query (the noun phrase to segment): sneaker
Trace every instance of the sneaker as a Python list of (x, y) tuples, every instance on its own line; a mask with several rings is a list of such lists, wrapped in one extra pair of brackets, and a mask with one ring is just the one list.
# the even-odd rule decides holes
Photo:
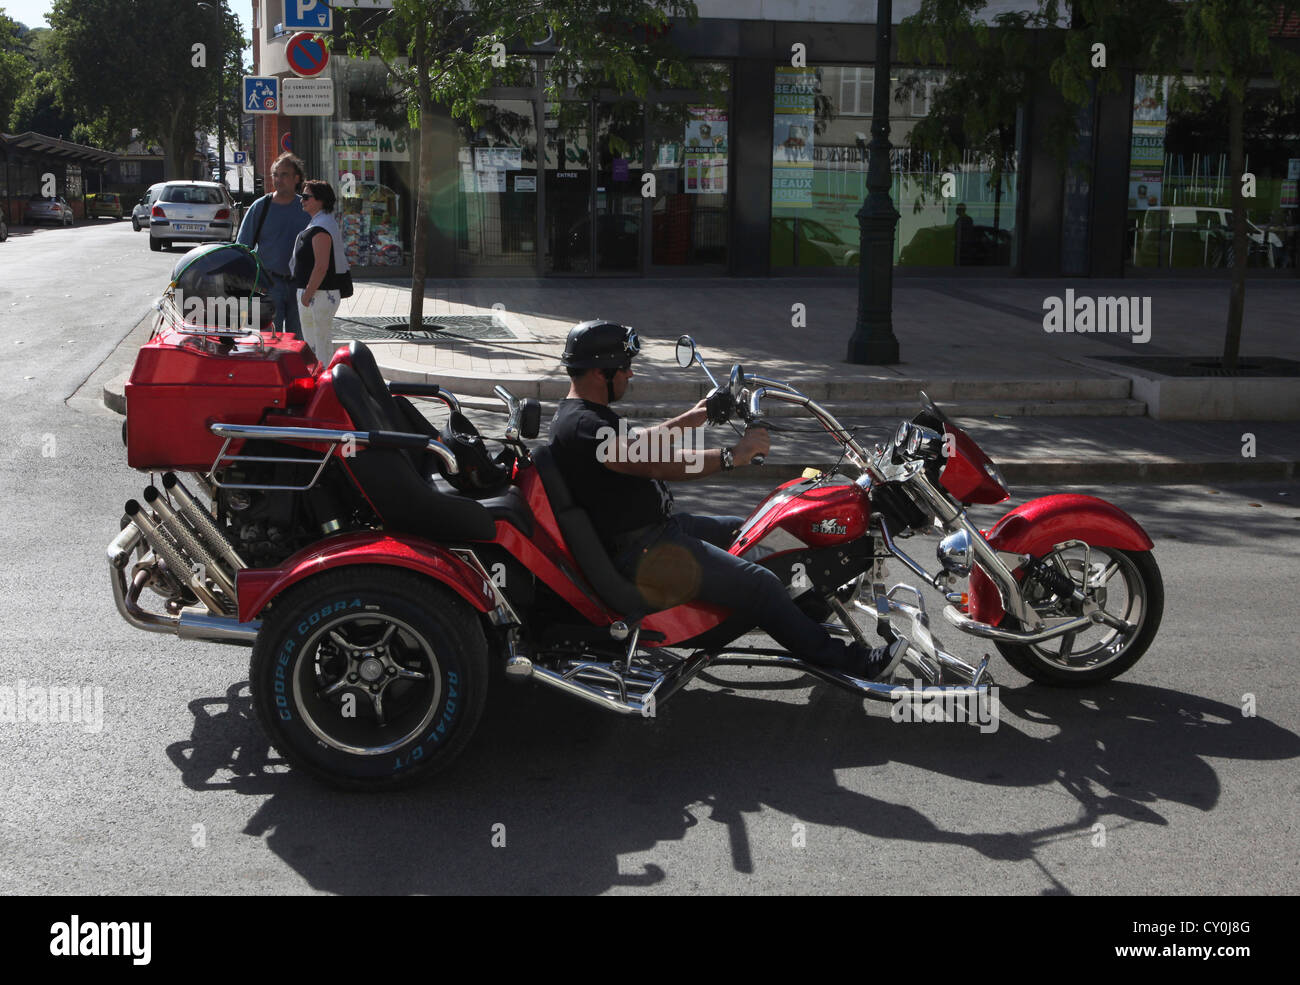
[(879, 646), (869, 649), (854, 641), (833, 641), (834, 653), (817, 662), (821, 665), (862, 680), (879, 681), (886, 679), (896, 666), (907, 646), (907, 641), (900, 637), (888, 646)]
[(878, 646), (867, 650), (855, 642), (850, 648), (856, 659), (849, 666), (857, 668), (847, 671), (853, 676), (863, 680), (879, 682), (887, 679), (895, 668), (906, 648), (908, 642), (900, 637), (887, 646)]

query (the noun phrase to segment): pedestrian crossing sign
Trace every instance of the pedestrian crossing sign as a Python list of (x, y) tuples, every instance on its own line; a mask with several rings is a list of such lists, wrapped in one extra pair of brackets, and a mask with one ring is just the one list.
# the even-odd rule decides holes
[(280, 108), (279, 81), (278, 77), (243, 77), (243, 100), (244, 112), (252, 114), (277, 114)]

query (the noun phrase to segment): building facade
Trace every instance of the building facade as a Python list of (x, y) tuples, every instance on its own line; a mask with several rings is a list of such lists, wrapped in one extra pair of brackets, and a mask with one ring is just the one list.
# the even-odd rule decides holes
[[(691, 57), (714, 64), (725, 78), (720, 100), (689, 91), (652, 93), (642, 101), (609, 91), (589, 100), (548, 101), (541, 87), (548, 47), (523, 45), (509, 54), (532, 62), (534, 84), (490, 89), (481, 101), (484, 123), (473, 129), (443, 116), (435, 121), (433, 179), (426, 193), (429, 276), (766, 276), (771, 275), (852, 276), (859, 261), (857, 212), (864, 199), (873, 96), (874, 4), (845, 0), (700, 0), (698, 24), (673, 24), (672, 41)], [(1065, 173), (1038, 134), (1055, 106), (1049, 86), (1020, 112), (1007, 153), (998, 160), (969, 159), (947, 172), (907, 148), (909, 130), (929, 112), (930, 94), (943, 77), (943, 66), (895, 68), (890, 82), (893, 194), (900, 216), (893, 255), (899, 273), (1114, 276), (1225, 270), (1231, 265), (1225, 124), (1216, 128), (1214, 113), (1173, 113), (1130, 71), (1120, 94), (1102, 96), (1086, 109), (1082, 136)], [(335, 90), (332, 116), (260, 116), (258, 174), (285, 148), (304, 158), (310, 173), (347, 190), (339, 205), (350, 258), (366, 273), (410, 273), (419, 149), (381, 65), (335, 55), (327, 72)], [(1247, 133), (1248, 167), (1257, 178), (1257, 194), (1249, 206), (1252, 275), (1295, 276), (1300, 129), (1266, 78), (1250, 94), (1258, 124)], [(257, 0), (256, 74), (287, 76), (283, 0)], [(918, 3), (899, 1), (895, 19), (914, 13)], [(989, 16), (1016, 3), (991, 3)], [(385, 0), (360, 0), (360, 6), (383, 7)]]

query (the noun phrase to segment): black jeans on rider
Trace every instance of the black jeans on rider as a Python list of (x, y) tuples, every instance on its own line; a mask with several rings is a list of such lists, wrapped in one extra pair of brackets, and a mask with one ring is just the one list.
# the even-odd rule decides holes
[(798, 609), (781, 580), (769, 570), (727, 552), (744, 520), (738, 516), (674, 515), (663, 523), (614, 539), (614, 565), (635, 583), (646, 600), (658, 610), (694, 600), (721, 605), (765, 631), (791, 655), (819, 663), (836, 663), (844, 649), (825, 629)]

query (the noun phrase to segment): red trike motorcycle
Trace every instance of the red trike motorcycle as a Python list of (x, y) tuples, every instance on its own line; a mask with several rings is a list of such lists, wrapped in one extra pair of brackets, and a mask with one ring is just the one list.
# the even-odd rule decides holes
[[(837, 468), (777, 487), (751, 514), (729, 550), (776, 572), (806, 613), (870, 645), (869, 632), (908, 642), (892, 680), (866, 681), (810, 665), (780, 650), (730, 645), (752, 629), (716, 606), (693, 602), (654, 612), (616, 569), (545, 446), (525, 445), (538, 434), (540, 404), (496, 390), (510, 410), (501, 456), (491, 459), (451, 393), (434, 384), (385, 382), (363, 343), (338, 348), (323, 366), (301, 341), (271, 332), (223, 333), (166, 323), (141, 351), (126, 390), (128, 464), (163, 476), (125, 507), (121, 533), (107, 549), (117, 608), (131, 625), (184, 638), (250, 645), (250, 689), (258, 720), (286, 761), (332, 783), (353, 788), (390, 787), (435, 773), (463, 751), (493, 690), (509, 679), (529, 681), (624, 715), (647, 715), (703, 669), (724, 664), (799, 669), (862, 696), (890, 701), (932, 688), (957, 697), (988, 697), (988, 655), (972, 664), (946, 651), (932, 633), (923, 591), (906, 583), (887, 587), (885, 561), (895, 559), (947, 599), (943, 614), (956, 629), (993, 643), (1016, 669), (1038, 682), (1069, 686), (1109, 680), (1134, 664), (1150, 645), (1160, 623), (1164, 594), (1150, 539), (1129, 515), (1098, 498), (1054, 495), (1020, 505), (984, 533), (966, 516), (966, 505), (1001, 503), (1010, 494), (994, 463), (923, 394), (920, 414), (870, 451), (815, 402), (788, 385), (734, 368), (709, 399), (712, 418), (761, 422), (764, 404), (797, 404), (844, 447)], [(900, 548), (899, 541), (938, 529), (937, 570), (932, 571)], [(453, 412), (445, 434), (437, 432), (410, 398), (441, 400)], [(699, 361), (692, 339), (677, 343), (681, 366)], [(146, 609), (146, 591), (163, 600)]]

